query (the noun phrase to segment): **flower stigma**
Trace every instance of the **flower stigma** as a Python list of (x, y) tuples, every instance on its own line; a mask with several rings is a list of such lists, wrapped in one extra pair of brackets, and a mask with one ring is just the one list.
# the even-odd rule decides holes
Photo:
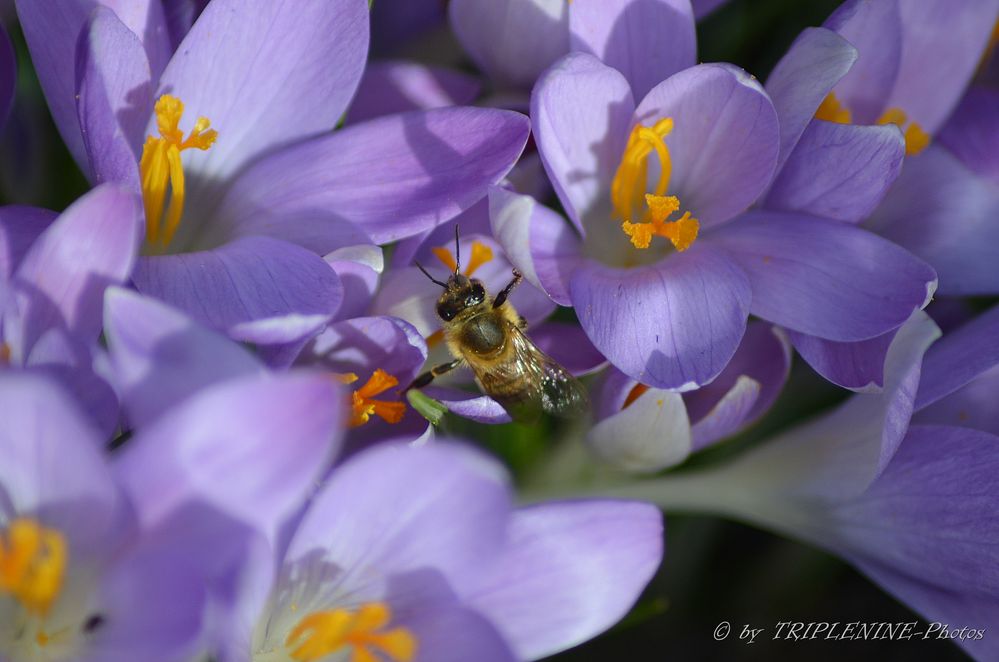
[[(905, 142), (905, 153), (909, 156), (919, 154), (930, 144), (930, 137), (917, 122), (907, 122), (907, 114), (899, 108), (893, 107), (885, 111), (876, 121), (877, 125), (895, 124), (902, 130)], [(832, 91), (825, 98), (814, 115), (815, 119), (844, 124), (850, 124), (852, 120), (852, 114), (848, 107), (841, 103)]]
[[(612, 183), (611, 196), (614, 218), (621, 221), (623, 232), (628, 235), (633, 246), (639, 249), (648, 249), (653, 236), (661, 236), (669, 240), (678, 251), (683, 251), (690, 247), (698, 235), (699, 223), (687, 210), (677, 219), (670, 222), (669, 217), (680, 210), (680, 200), (675, 196), (667, 196), (672, 167), (670, 152), (664, 138), (672, 132), (674, 125), (672, 118), (663, 118), (650, 127), (637, 124), (632, 131)], [(654, 151), (660, 162), (660, 172), (653, 194), (646, 193), (648, 174), (648, 161)], [(641, 221), (635, 222), (631, 220), (640, 217)]]
[(349, 647), (353, 650), (349, 662), (376, 662), (382, 658), (373, 653), (371, 649), (376, 649), (395, 662), (411, 662), (415, 657), (417, 646), (416, 639), (408, 629), (400, 627), (386, 629), (392, 615), (389, 605), (380, 602), (364, 603), (358, 610), (338, 609), (313, 612), (302, 619), (287, 637), (285, 645), (291, 649), (290, 658), (300, 662), (314, 662), (345, 647)]
[(27, 612), (44, 618), (59, 595), (63, 584), (68, 555), (66, 542), (62, 534), (55, 530), (41, 525), (33, 519), (19, 518), (10, 522), (5, 533), (0, 534), (0, 594), (7, 593), (19, 601)]
[[(392, 424), (399, 423), (405, 413), (406, 405), (402, 401), (390, 402), (372, 398), (399, 384), (398, 379), (379, 368), (374, 371), (366, 383), (351, 394), (351, 405), (352, 409), (350, 427), (357, 427), (367, 423), (373, 414)], [(341, 383), (352, 384), (360, 379), (354, 372), (335, 376)]]
[[(139, 165), (146, 220), (146, 242), (153, 251), (162, 252), (169, 246), (179, 226), (183, 211), (185, 195), (185, 178), (180, 156), (183, 151), (194, 148), (206, 151), (213, 145), (217, 137), (217, 130), (209, 129), (210, 121), (204, 117), (199, 117), (186, 139), (178, 126), (184, 111), (184, 104), (178, 99), (170, 95), (162, 95), (155, 104), (155, 111), (160, 137), (147, 136)], [(164, 209), (168, 184), (171, 194), (164, 223)]]
[[(481, 267), (494, 259), (493, 250), (487, 245), (477, 240), (472, 242), (470, 259), (462, 274), (469, 278)], [(438, 259), (449, 271), (453, 272), (457, 271), (457, 263), (450, 249), (444, 245), (430, 249)], [(425, 338), (429, 348), (437, 346), (443, 339), (443, 329), (439, 329)]]

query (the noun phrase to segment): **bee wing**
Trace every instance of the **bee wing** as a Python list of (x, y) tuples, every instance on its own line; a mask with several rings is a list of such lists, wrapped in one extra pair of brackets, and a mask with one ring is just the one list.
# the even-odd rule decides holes
[(506, 360), (477, 376), (484, 391), (502, 404), (514, 420), (525, 422), (536, 421), (543, 412), (558, 417), (568, 418), (581, 414), (587, 409), (588, 399), (582, 384), (558, 363), (542, 351), (514, 324), (509, 324), (509, 337), (511, 344), (511, 354)]

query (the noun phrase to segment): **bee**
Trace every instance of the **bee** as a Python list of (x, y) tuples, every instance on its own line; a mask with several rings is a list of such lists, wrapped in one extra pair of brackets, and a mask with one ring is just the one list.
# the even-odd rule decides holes
[(525, 334), (526, 320), (518, 314), (508, 300), (511, 293), (522, 281), (523, 275), (514, 268), (512, 280), (494, 298), (489, 295), (481, 281), (461, 275), (457, 225), (455, 231), (455, 270), (445, 283), (436, 279), (417, 262), (418, 267), (430, 280), (444, 289), (436, 304), (436, 313), (442, 322), (445, 340), (453, 360), (435, 367), (417, 377), (404, 391), (429, 385), (433, 379), (465, 364), (471, 368), (482, 391), (500, 403), (515, 421), (530, 422), (538, 420), (543, 413), (565, 418), (576, 416), (585, 411), (588, 405), (587, 395), (579, 381), (560, 365), (536, 346)]

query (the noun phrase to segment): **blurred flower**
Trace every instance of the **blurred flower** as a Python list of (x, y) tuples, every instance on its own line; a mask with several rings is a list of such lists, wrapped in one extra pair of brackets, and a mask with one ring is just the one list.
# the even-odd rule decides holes
[(138, 200), (131, 191), (108, 183), (91, 191), (57, 217), (45, 209), (11, 206), (0, 209), (0, 365), (47, 373), (72, 393), (106, 436), (117, 426), (118, 404), (114, 392), (94, 370), (94, 359), (101, 330), (101, 308), (105, 287), (126, 282), (137, 258), (141, 222)]
[[(738, 215), (765, 192), (777, 164), (781, 137), (773, 104), (758, 83), (744, 72), (727, 64), (693, 65), (693, 50), (676, 48), (669, 57), (653, 58), (636, 46), (660, 43), (663, 31), (648, 36), (642, 31), (671, 23), (639, 20), (629, 43), (601, 42), (593, 32), (594, 50), (619, 63), (620, 72), (581, 52), (564, 57), (537, 82), (532, 99), (532, 120), (540, 154), (561, 201), (581, 240), (550, 209), (496, 188), (489, 194), (495, 235), (525, 237), (530, 241), (503, 244), (512, 262), (534, 283), (563, 305), (572, 305), (592, 343), (622, 372), (645, 385), (659, 389), (690, 390), (717, 377), (739, 346), (749, 312), (797, 332), (839, 342), (866, 341), (896, 328), (930, 299), (936, 278), (929, 266), (887, 241), (846, 224), (801, 214), (756, 211)], [(676, 17), (671, 26), (681, 44), (691, 25)], [(668, 75), (635, 106), (633, 97)], [(844, 163), (835, 159), (826, 166), (840, 169)]]
[[(999, 351), (999, 310), (993, 310), (926, 350), (940, 332), (924, 314), (918, 312), (896, 335), (889, 349), (884, 390), (877, 394), (858, 394), (828, 415), (785, 432), (720, 466), (592, 492), (653, 500), (665, 507), (723, 514), (819, 545), (843, 557), (887, 590), (932, 621), (983, 629), (995, 622), (999, 583), (996, 548), (999, 537), (992, 516), (999, 498), (995, 483), (997, 434), (994, 399)], [(997, 643), (987, 637), (956, 642), (981, 659), (995, 657)]]
[[(0, 373), (0, 450), (5, 458), (0, 469), (0, 490), (5, 496), (0, 505), (0, 657), (11, 662), (34, 660), (111, 662), (175, 660), (192, 652), (201, 628), (204, 593), (197, 571), (202, 555), (179, 557), (142, 534), (132, 514), (131, 505), (102, 457), (103, 438), (57, 385), (37, 374), (8, 371)], [(174, 543), (181, 548), (196, 549), (194, 542), (180, 530)]]
[[(368, 9), (365, 0), (307, 3), (292, 12), (272, 3), (217, 0), (207, 6), (163, 67), (157, 67), (128, 21), (99, 6), (87, 20), (71, 11), (63, 20), (26, 2), (18, 6), (31, 51), (55, 118), (82, 168), (94, 181), (122, 181), (143, 192), (146, 210), (146, 257), (140, 260), (132, 279), (139, 290), (165, 300), (237, 339), (268, 345), (297, 344), (320, 330), (339, 309), (345, 292), (335, 269), (318, 257), (347, 248), (388, 242), (433, 226), (478, 200), (513, 165), (527, 137), (526, 118), (509, 112), (464, 108), (392, 116), (329, 134), (343, 114), (363, 72), (368, 38)], [(44, 46), (59, 39), (73, 40), (81, 33), (80, 54)], [(168, 32), (156, 12), (150, 12), (151, 32)]]
[(366, 451), (338, 467), (311, 503), (284, 552), (270, 594), (256, 618), (244, 622), (245, 629), (226, 646), (226, 653), (244, 658), (249, 650), (254, 660), (319, 660), (338, 652), (358, 661), (379, 657), (399, 662), (418, 660), (493, 660), (538, 659), (582, 642), (609, 627), (627, 611), (658, 566), (663, 552), (661, 516), (652, 507), (634, 502), (586, 501), (543, 505), (513, 511), (502, 467), (477, 452), (447, 442), (416, 448), (390, 443)]

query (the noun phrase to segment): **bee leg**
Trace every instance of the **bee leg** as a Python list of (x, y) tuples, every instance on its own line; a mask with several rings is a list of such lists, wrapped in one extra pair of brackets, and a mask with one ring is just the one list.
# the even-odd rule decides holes
[(513, 271), (513, 278), (510, 283), (505, 286), (493, 300), (493, 308), (496, 309), (503, 305), (512, 291), (519, 285), (523, 278), (522, 274), (519, 270), (515, 269)]
[(461, 365), (463, 359), (455, 359), (451, 361), (434, 367), (430, 370), (423, 373), (413, 380), (402, 392), (404, 394), (411, 389), (419, 389), (431, 383), (434, 378), (447, 373)]

